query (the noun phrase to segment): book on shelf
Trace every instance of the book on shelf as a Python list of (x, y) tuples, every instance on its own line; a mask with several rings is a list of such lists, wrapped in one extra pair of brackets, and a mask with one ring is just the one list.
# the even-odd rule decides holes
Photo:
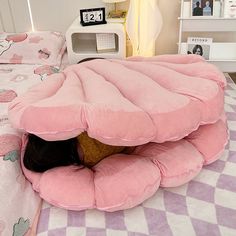
[(209, 60), (210, 56), (210, 51), (213, 40), (212, 38), (194, 37), (188, 37), (187, 42), (187, 54), (194, 54), (202, 56), (207, 60)]
[(236, 18), (236, 0), (224, 0), (224, 17), (227, 18)]
[(97, 33), (96, 36), (96, 41), (97, 51), (98, 53), (115, 52), (116, 50), (116, 41), (115, 34), (113, 33)]

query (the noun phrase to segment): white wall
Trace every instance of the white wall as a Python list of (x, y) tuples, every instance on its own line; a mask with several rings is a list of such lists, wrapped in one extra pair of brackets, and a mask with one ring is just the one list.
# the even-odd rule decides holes
[[(33, 18), (34, 24), (36, 30), (53, 30), (58, 31), (65, 32), (68, 27), (72, 22), (79, 14), (79, 10), (82, 8), (87, 8), (100, 7), (105, 5), (101, 0), (30, 0)], [(0, 15), (3, 20), (0, 24), (0, 31), (2, 27), (2, 29), (8, 32), (18, 32), (27, 31), (31, 30), (31, 26), (29, 14), (27, 4), (27, 0), (0, 0)]]
[[(30, 0), (33, 14), (33, 18), (36, 30), (52, 30), (65, 32), (68, 27), (79, 14), (79, 10), (82, 8), (90, 8), (104, 6), (104, 3), (100, 0)], [(157, 0), (163, 19), (163, 28), (156, 42), (156, 53), (158, 54), (177, 53), (178, 32), (179, 24), (178, 18), (180, 14), (180, 0)], [(27, 4), (27, 0), (0, 0), (0, 13), (2, 20), (0, 18), (0, 31), (15, 32), (30, 31), (31, 27)], [(207, 35), (199, 33), (192, 34), (192, 36), (205, 36), (214, 37), (214, 41), (229, 41), (236, 40), (236, 34), (231, 32), (226, 34), (216, 33)], [(118, 5), (123, 9), (128, 9), (129, 4), (129, 0)], [(185, 34), (186, 37), (190, 35)]]
[[(82, 8), (90, 8), (104, 6), (104, 3), (100, 0), (30, 0), (33, 15), (34, 25), (36, 30), (52, 30), (65, 32), (68, 27), (79, 14), (79, 10)], [(178, 37), (178, 23), (177, 18), (179, 14), (180, 8), (179, 0), (156, 0), (159, 2), (159, 6), (163, 16), (164, 25), (161, 33), (157, 41), (156, 48), (156, 53), (177, 53), (177, 48), (176, 44)], [(10, 32), (15, 32), (30, 31), (31, 27), (27, 4), (27, 0), (0, 0), (0, 13), (3, 20), (2, 25), (0, 22), (0, 29)], [(129, 0), (118, 5), (123, 9), (128, 9), (129, 4)], [(109, 7), (109, 4), (105, 5)]]
[(31, 26), (29, 14), (27, 2), (26, 0), (9, 0), (11, 10), (13, 14), (12, 14), (14, 22), (14, 26), (16, 30), (20, 32), (29, 31), (31, 30)]
[(9, 6), (9, 4), (8, 0), (0, 0), (0, 10), (1, 20), (2, 30), (12, 32), (16, 31), (15, 30), (15, 28), (13, 22), (12, 14), (11, 14), (12, 12)]
[(178, 18), (180, 14), (180, 0), (158, 0), (158, 5), (160, 9), (163, 19), (163, 27), (161, 32), (157, 40), (156, 41), (156, 54), (168, 54), (177, 53), (178, 51), (177, 43), (178, 41), (178, 35), (179, 25)]
[(3, 31), (4, 31), (2, 23), (2, 19), (0, 14), (0, 32)]
[[(79, 14), (81, 8), (91, 8), (105, 6), (100, 0), (31, 0), (31, 4), (33, 15), (34, 22), (36, 30), (53, 30), (65, 32), (68, 27), (72, 22)], [(60, 21), (60, 24), (57, 22)]]

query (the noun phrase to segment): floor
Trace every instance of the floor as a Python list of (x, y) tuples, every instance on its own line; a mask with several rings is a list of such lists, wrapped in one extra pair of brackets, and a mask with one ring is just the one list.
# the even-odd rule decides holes
[(229, 73), (230, 76), (236, 85), (236, 73)]

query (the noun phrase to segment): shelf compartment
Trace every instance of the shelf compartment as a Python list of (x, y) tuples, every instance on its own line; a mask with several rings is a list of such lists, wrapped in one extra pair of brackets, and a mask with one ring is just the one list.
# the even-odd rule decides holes
[(209, 60), (208, 62), (215, 65), (216, 66), (223, 72), (227, 72), (229, 73), (236, 72), (236, 60), (227, 60), (223, 61), (219, 60)]
[[(210, 59), (207, 61), (215, 65), (220, 69), (225, 72), (235, 72), (236, 70), (236, 43), (212, 43), (210, 50)], [(181, 43), (180, 52), (180, 54), (187, 54), (187, 43)]]
[[(68, 54), (68, 60), (70, 64), (74, 64), (86, 58), (94, 57), (111, 58), (124, 58), (126, 54), (126, 50), (125, 46), (126, 38), (124, 26), (123, 24), (116, 23), (112, 23), (97, 25), (87, 26), (85, 27), (81, 26), (80, 21), (78, 16), (74, 21), (69, 27), (66, 33), (67, 50)], [(97, 45), (96, 34), (100, 33), (111, 34), (115, 34), (115, 40), (116, 38), (115, 44), (116, 46), (114, 51), (105, 52), (97, 52)]]
[[(72, 45), (72, 49), (74, 53), (81, 54), (97, 54), (102, 55), (106, 53), (99, 53), (97, 52), (96, 43), (96, 33), (74, 33), (71, 35)], [(109, 54), (114, 54), (118, 53), (119, 49), (118, 39), (118, 35), (116, 33), (115, 35), (116, 47), (114, 52), (109, 52)], [(99, 33), (98, 31), (97, 33)]]
[[(232, 61), (236, 60), (236, 43), (212, 43), (210, 49), (210, 60), (219, 61)], [(180, 53), (183, 54), (187, 54), (187, 43), (181, 43)]]
[(236, 19), (220, 18), (213, 18), (199, 17), (193, 18), (179, 18), (179, 20), (182, 20), (182, 31), (189, 32), (197, 32), (195, 31), (204, 32), (227, 32), (236, 31)]

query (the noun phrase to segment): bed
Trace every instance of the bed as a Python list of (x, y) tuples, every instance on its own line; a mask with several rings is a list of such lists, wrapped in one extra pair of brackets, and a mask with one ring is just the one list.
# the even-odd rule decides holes
[[(8, 119), (8, 105), (14, 98), (23, 93), (30, 87), (44, 80), (46, 76), (59, 71), (60, 66), (63, 67), (62, 60), (62, 56), (65, 50), (65, 39), (63, 35), (55, 32), (45, 31), (46, 32), (34, 33), (12, 34), (0, 33), (0, 53), (1, 57), (0, 70), (0, 161), (1, 176), (2, 180), (0, 186), (0, 235), (24, 235), (27, 231), (30, 235), (34, 230), (34, 222), (37, 223), (41, 207), (41, 199), (32, 190), (31, 186), (26, 180), (23, 175), (19, 163), (19, 154), (21, 143), (21, 132), (12, 128)], [(50, 54), (49, 58), (45, 53)]]

